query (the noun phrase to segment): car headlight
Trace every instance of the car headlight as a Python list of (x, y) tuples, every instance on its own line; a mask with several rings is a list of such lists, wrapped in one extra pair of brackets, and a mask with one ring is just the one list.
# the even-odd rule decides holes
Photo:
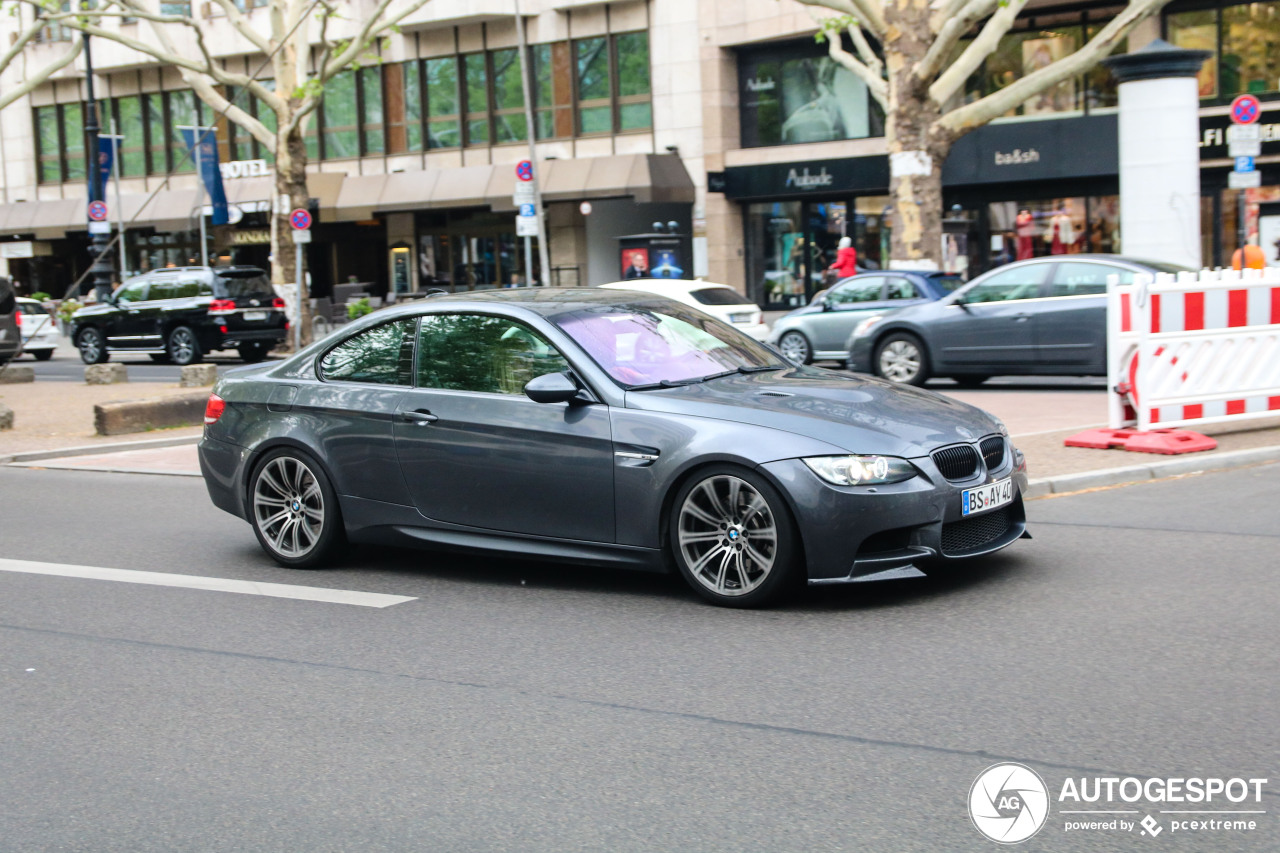
[(1007, 427), (1002, 420), (995, 418), (999, 433), (1007, 438), (1009, 435), (1009, 431)]
[(904, 481), (916, 476), (917, 470), (909, 461), (896, 457), (869, 455), (807, 457), (802, 460), (813, 472), (828, 483), (844, 486), (889, 484)]
[(882, 321), (883, 317), (880, 315), (874, 315), (861, 321), (854, 329), (852, 336), (854, 338), (865, 336), (868, 332)]

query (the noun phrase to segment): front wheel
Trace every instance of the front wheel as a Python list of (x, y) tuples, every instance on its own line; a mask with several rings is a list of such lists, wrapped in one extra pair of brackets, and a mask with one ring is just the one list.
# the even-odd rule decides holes
[(309, 455), (293, 448), (284, 448), (271, 452), (257, 465), (251, 479), (249, 492), (252, 524), (261, 546), (276, 561), (290, 568), (314, 568), (330, 558), (342, 547), (344, 535), (336, 494), (320, 465)]
[(778, 348), (787, 359), (800, 364), (811, 364), (813, 357), (812, 349), (805, 335), (796, 331), (785, 332), (779, 340)]
[(47, 361), (51, 359), (54, 353), (54, 350), (43, 350), (39, 351), (35, 351), (31, 354), (39, 361)]
[(180, 326), (173, 329), (169, 335), (166, 348), (169, 359), (174, 365), (185, 366), (200, 363), (203, 355), (195, 332), (187, 326)]
[(105, 340), (100, 330), (94, 327), (90, 327), (82, 330), (79, 334), (76, 341), (83, 363), (90, 365), (104, 363), (108, 360), (109, 354), (105, 345)]
[(677, 566), (687, 582), (702, 598), (716, 605), (741, 608), (761, 606), (780, 600), (789, 590), (799, 571), (794, 528), (781, 495), (765, 480), (752, 472), (729, 466), (708, 470), (685, 484), (675, 496), (669, 521), (669, 540)]
[(877, 347), (873, 363), (876, 375), (894, 382), (917, 386), (923, 385), (928, 378), (929, 372), (923, 344), (916, 336), (903, 332), (889, 334)]

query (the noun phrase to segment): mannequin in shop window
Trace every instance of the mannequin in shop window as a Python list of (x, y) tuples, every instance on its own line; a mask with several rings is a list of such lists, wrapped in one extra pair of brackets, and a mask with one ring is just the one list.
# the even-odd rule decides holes
[(1016, 238), (1016, 260), (1024, 260), (1034, 256), (1034, 235), (1035, 231), (1034, 218), (1029, 210), (1024, 209), (1019, 212), (1015, 220)]
[(1045, 234), (1045, 238), (1050, 247), (1050, 254), (1055, 255), (1065, 254), (1072, 250), (1076, 239), (1074, 225), (1069, 215), (1064, 212), (1060, 211), (1051, 218), (1049, 226)]

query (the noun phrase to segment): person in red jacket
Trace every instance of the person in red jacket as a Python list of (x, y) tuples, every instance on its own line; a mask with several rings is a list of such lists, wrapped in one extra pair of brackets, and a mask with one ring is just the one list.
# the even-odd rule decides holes
[(856, 270), (856, 260), (857, 254), (850, 237), (845, 236), (839, 240), (836, 261), (828, 269), (835, 272), (839, 279), (855, 276)]

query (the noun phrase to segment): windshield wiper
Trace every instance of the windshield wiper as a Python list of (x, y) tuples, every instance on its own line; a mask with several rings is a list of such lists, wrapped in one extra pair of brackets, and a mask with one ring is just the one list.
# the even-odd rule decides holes
[(773, 366), (744, 366), (704, 376), (677, 380), (663, 379), (656, 383), (633, 386), (627, 390), (633, 391), (650, 390), (661, 388), (670, 388), (687, 386), (729, 376), (786, 369), (788, 365), (777, 365)]

